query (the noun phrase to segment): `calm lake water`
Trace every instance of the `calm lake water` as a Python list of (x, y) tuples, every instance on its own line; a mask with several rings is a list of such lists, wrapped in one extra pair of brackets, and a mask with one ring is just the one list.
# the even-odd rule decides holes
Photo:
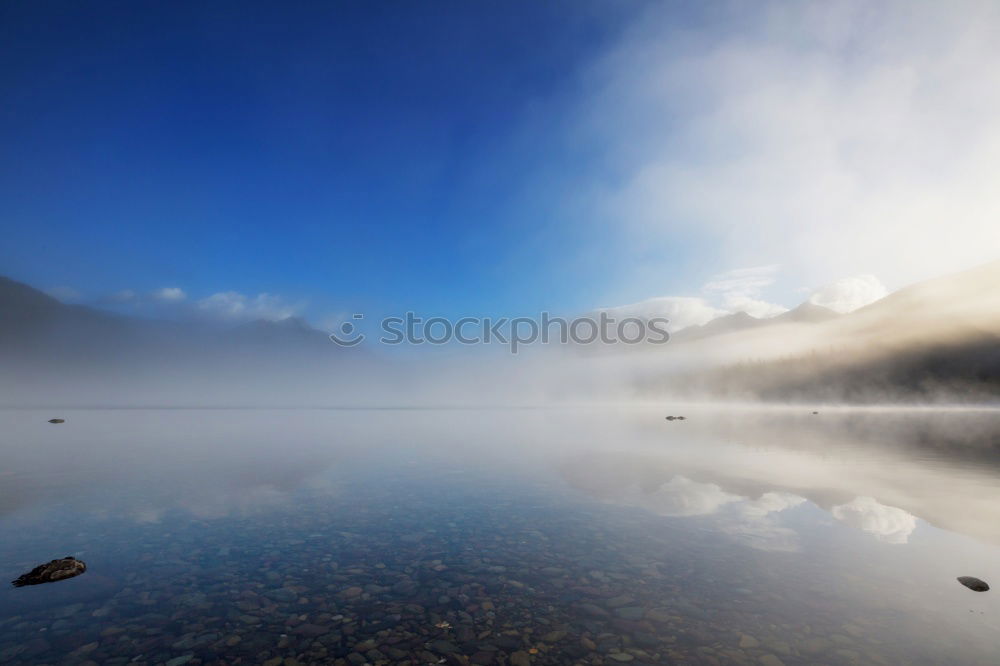
[(498, 664), (996, 664), (1000, 659), (1000, 590), (976, 593), (955, 581), (966, 574), (1000, 585), (1000, 414), (983, 411), (710, 410), (673, 407), (685, 421), (665, 421), (669, 408), (546, 410), (0, 410), (0, 572), (7, 581), (52, 558), (74, 555), (89, 565), (84, 575), (54, 584), (0, 590), (0, 664)]

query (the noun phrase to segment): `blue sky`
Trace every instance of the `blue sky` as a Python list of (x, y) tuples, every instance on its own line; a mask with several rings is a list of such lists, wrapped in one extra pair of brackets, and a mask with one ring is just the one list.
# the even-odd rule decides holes
[(578, 67), (614, 36), (627, 16), (618, 5), (577, 3), (187, 3), (5, 3), (2, 23), (3, 87), (8, 91), (0, 120), (3, 157), (4, 242), (0, 256), (2, 272), (41, 286), (66, 285), (94, 298), (126, 289), (143, 292), (170, 285), (197, 297), (220, 291), (280, 294), (293, 301), (306, 300), (315, 316), (327, 309), (412, 307), (446, 312), (556, 307), (573, 300), (578, 285), (555, 277), (545, 266), (544, 210), (533, 218), (511, 204), (526, 192), (527, 167), (545, 162), (559, 147), (542, 137), (517, 135), (535, 105), (555, 105)]
[[(244, 312), (296, 312), (317, 323), (350, 312), (444, 315), (569, 312), (665, 297), (699, 298), (712, 311), (794, 305), (825, 284), (873, 275), (890, 287), (973, 264), (1000, 250), (990, 211), (996, 195), (969, 175), (991, 173), (997, 162), (978, 145), (995, 130), (997, 49), (988, 38), (997, 18), (987, 4), (970, 2), (966, 12), (909, 12), (904, 2), (871, 11), (862, 3), (765, 3), (751, 10), (728, 4), (580, 2), (263, 3), (245, 2), (7, 2), (0, 9), (3, 103), (0, 110), (1, 273), (43, 288), (71, 288), (80, 300), (144, 312), (158, 288), (180, 289), (187, 305), (240, 302)], [(960, 251), (934, 252), (946, 224), (966, 232)], [(951, 70), (926, 58), (931, 52), (960, 54)], [(911, 16), (890, 35), (878, 22)], [(890, 249), (906, 221), (908, 247)]]

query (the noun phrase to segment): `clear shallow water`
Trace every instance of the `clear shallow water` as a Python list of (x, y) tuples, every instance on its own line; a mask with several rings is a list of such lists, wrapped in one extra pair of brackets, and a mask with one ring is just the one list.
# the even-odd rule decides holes
[(976, 594), (954, 581), (963, 574), (1000, 582), (1000, 415), (972, 412), (692, 411), (685, 422), (664, 422), (668, 410), (130, 410), (0, 411), (0, 572), (9, 580), (48, 559), (74, 554), (88, 563), (87, 574), (61, 583), (0, 591), (0, 663), (193, 664), (655, 664), (924, 664), (996, 663), (1000, 650), (998, 590)]

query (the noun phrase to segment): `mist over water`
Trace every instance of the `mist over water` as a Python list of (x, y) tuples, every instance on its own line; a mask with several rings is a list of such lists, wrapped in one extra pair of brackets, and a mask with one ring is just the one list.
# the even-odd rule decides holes
[(990, 410), (842, 410), (686, 408), (684, 421), (667, 421), (662, 407), (475, 409), (65, 409), (66, 424), (48, 424), (52, 410), (0, 410), (5, 445), (0, 500), (0, 564), (8, 580), (52, 557), (73, 555), (88, 562), (88, 572), (66, 582), (0, 592), (0, 647), (5, 663), (115, 663), (119, 658), (153, 664), (188, 658), (206, 663), (262, 662), (281, 657), (304, 663), (425, 663), (442, 659), (455, 663), (541, 663), (715, 663), (753, 663), (773, 657), (784, 663), (991, 663), (999, 646), (991, 629), (999, 609), (991, 593), (975, 594), (954, 580), (964, 574), (1000, 581), (1000, 483), (997, 478), (1000, 415)]

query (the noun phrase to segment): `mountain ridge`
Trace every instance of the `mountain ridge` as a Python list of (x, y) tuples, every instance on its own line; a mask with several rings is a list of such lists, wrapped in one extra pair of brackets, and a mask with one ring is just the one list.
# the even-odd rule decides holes
[(174, 351), (185, 345), (217, 351), (216, 347), (234, 343), (293, 348), (299, 346), (334, 348), (326, 333), (312, 327), (301, 317), (290, 317), (276, 321), (262, 319), (230, 325), (209, 325), (204, 322), (149, 319), (109, 312), (91, 306), (64, 303), (32, 286), (0, 275), (0, 339), (4, 344), (7, 355), (49, 353), (60, 357), (70, 353), (86, 354), (95, 352), (101, 357), (139, 351), (134, 348), (155, 345), (159, 350)]

